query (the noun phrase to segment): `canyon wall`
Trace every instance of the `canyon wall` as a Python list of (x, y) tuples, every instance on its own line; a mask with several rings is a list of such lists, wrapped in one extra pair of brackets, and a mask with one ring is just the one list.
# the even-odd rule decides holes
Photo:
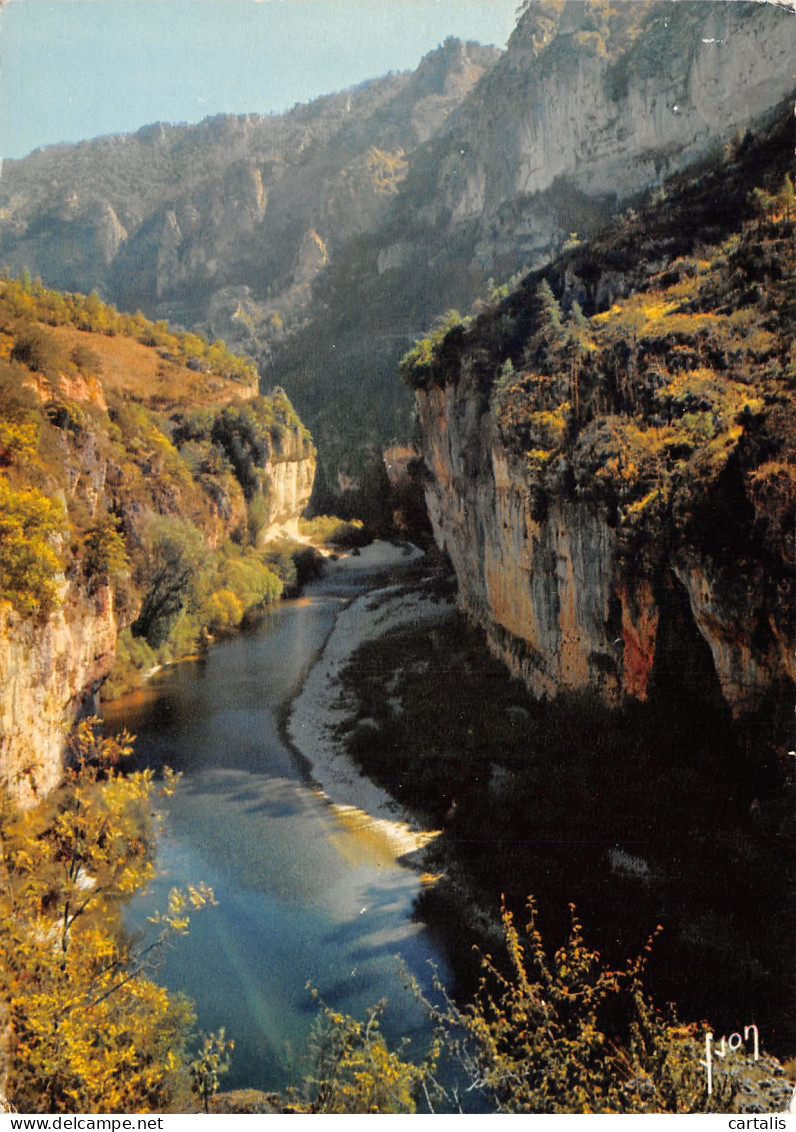
[(110, 587), (104, 585), (91, 594), (65, 583), (60, 606), (48, 617), (39, 621), (19, 616), (6, 605), (0, 605), (0, 783), (23, 808), (40, 800), (60, 781), (65, 737), (78, 716), (97, 713), (99, 687), (112, 668), (116, 647), (117, 625)]
[[(279, 595), (281, 583), (261, 547), (295, 527), (310, 498), (316, 466), (315, 446), (281, 388), (261, 398), (253, 386), (227, 373), (236, 360), (220, 354), (215, 373), (208, 362), (185, 366), (168, 350), (130, 338), (33, 322), (0, 330), (0, 355), (22, 353), (28, 363), (1, 360), (0, 459), (3, 511), (0, 522), (0, 654), (0, 783), (21, 806), (32, 806), (60, 781), (66, 738), (77, 717), (97, 713), (100, 688), (114, 667), (118, 647), (123, 675), (113, 677), (122, 687), (134, 684), (149, 668), (194, 651), (209, 632), (230, 631), (249, 608)], [(28, 297), (23, 284), (8, 284), (11, 297)], [(58, 294), (37, 292), (39, 303), (58, 303)], [(0, 287), (0, 305), (11, 301)]]
[[(121, 619), (114, 608), (113, 590), (109, 585), (89, 586), (80, 583), (63, 581), (57, 606), (45, 617), (22, 616), (0, 600), (0, 783), (23, 808), (36, 803), (59, 782), (62, 772), (65, 740), (76, 719), (99, 711), (99, 689), (114, 667), (118, 632), (133, 619), (135, 609), (127, 608)], [(315, 469), (315, 456), (312, 446), (291, 431), (265, 465), (263, 491), (266, 507), (265, 524), (258, 545), (292, 530), (310, 498)], [(217, 509), (212, 538), (229, 537), (229, 526), (239, 524), (246, 508), (229, 507), (226, 499)]]
[[(736, 717), (757, 710), (785, 679), (796, 683), (796, 638), (792, 619), (768, 606), (762, 564), (727, 585), (727, 564), (691, 548), (677, 548), (649, 569), (627, 550), (612, 511), (593, 502), (554, 496), (539, 509), (522, 460), (504, 446), (489, 411), (479, 410), (480, 398), (465, 378), (458, 385), (418, 393), (425, 463), (432, 475), (426, 496), (436, 540), (452, 561), (459, 585), (458, 600), (464, 611), (485, 629), (490, 646), (539, 698), (552, 698), (563, 692), (596, 692), (609, 707), (631, 700), (645, 701), (656, 686), (687, 682), (695, 629), (709, 648), (715, 674), (697, 678), (713, 682)], [(668, 638), (679, 636), (684, 654), (673, 660), (670, 648), (660, 649), (664, 619)], [(691, 688), (701, 701), (711, 690)]]

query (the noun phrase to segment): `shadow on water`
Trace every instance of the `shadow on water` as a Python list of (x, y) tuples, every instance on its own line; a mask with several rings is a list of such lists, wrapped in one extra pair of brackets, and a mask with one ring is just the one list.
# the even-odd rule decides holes
[(217, 905), (194, 916), (189, 935), (166, 953), (157, 978), (193, 999), (202, 1032), (224, 1027), (237, 1044), (226, 1087), (282, 1088), (301, 1077), (300, 1061), (317, 1007), (306, 990), (309, 982), (333, 1008), (361, 1017), (368, 1006), (385, 997), (390, 1001), (382, 1026), (389, 1040), (410, 1036), (421, 1054), (429, 1028), (423, 1012), (404, 985), (401, 963), (429, 990), (429, 959), (444, 971), (444, 963), (428, 930), (411, 919), (419, 884), (418, 873), (401, 865), (373, 833), (343, 820), (313, 786), (280, 735), (282, 712), (318, 655), (342, 605), (375, 581), (381, 572), (353, 571), (314, 584), (304, 598), (275, 607), (256, 631), (216, 645), (202, 662), (181, 664), (155, 678), (145, 694), (105, 706), (107, 728), (126, 727), (135, 734), (138, 763), (156, 768), (169, 765), (183, 776), (175, 794), (164, 801), (165, 828), (158, 845), (158, 879), (129, 906), (128, 928), (143, 932), (151, 912), (164, 906), (169, 889), (203, 881), (214, 889)]

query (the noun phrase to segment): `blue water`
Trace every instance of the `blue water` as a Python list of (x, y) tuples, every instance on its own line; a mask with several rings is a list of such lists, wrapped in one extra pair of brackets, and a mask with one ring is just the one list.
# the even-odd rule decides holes
[(136, 757), (148, 766), (168, 765), (183, 774), (176, 792), (161, 805), (165, 821), (157, 852), (158, 879), (131, 904), (127, 926), (144, 931), (148, 915), (165, 905), (168, 889), (204, 881), (213, 888), (218, 905), (196, 913), (188, 934), (169, 949), (156, 977), (171, 989), (183, 991), (195, 1002), (199, 1028), (207, 1033), (223, 1026), (237, 1044), (224, 1087), (281, 1088), (299, 1081), (305, 1069), (306, 1041), (318, 1009), (307, 989), (308, 981), (331, 1007), (361, 1017), (367, 1006), (388, 998), (383, 1029), (391, 1040), (407, 1036), (420, 1057), (429, 1029), (422, 1009), (405, 988), (401, 963), (429, 990), (431, 960), (446, 974), (443, 961), (428, 930), (412, 920), (412, 905), (419, 886), (418, 873), (395, 860), (381, 837), (369, 827), (353, 828), (323, 798), (280, 735), (279, 720), (319, 652), (344, 602), (374, 581), (364, 570), (316, 582), (302, 599), (277, 606), (257, 631), (213, 646), (205, 661), (181, 664), (153, 679), (145, 694), (105, 706), (104, 715), (109, 729), (125, 726), (136, 734)]

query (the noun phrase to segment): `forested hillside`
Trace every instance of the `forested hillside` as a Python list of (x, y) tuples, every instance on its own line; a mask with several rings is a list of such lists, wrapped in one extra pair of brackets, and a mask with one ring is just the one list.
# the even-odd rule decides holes
[(58, 778), (63, 729), (96, 693), (116, 660), (112, 688), (121, 690), (154, 665), (195, 651), (213, 634), (235, 627), (247, 613), (276, 598), (296, 577), (290, 544), (267, 544), (283, 523), (296, 520), (310, 498), (315, 448), (282, 390), (260, 397), (253, 364), (196, 335), (171, 333), (166, 323), (120, 314), (94, 297), (54, 292), (34, 283), (0, 279), (0, 591), (2, 695), (0, 749), (3, 778), (15, 795), (29, 798)]

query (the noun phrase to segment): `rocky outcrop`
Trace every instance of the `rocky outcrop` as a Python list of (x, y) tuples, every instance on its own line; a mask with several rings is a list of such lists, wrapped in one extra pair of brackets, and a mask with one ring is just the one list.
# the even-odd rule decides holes
[(115, 653), (117, 626), (110, 587), (102, 586), (92, 593), (64, 583), (61, 606), (45, 620), (38, 621), (15, 614), (8, 605), (0, 605), (0, 783), (22, 807), (30, 806), (47, 794), (61, 780), (64, 746), (69, 730), (79, 716), (94, 713), (98, 707), (98, 690), (112, 668)]
[[(76, 719), (99, 711), (99, 690), (114, 666), (118, 631), (134, 616), (129, 607), (121, 625), (115, 611), (112, 590), (107, 584), (92, 588), (64, 582), (60, 604), (45, 618), (24, 617), (14, 612), (10, 605), (0, 602), (0, 790), (5, 788), (23, 809), (42, 799), (62, 778), (65, 739)], [(266, 507), (260, 545), (293, 529), (309, 501), (315, 472), (315, 453), (310, 443), (292, 432), (276, 445), (264, 469), (263, 497)], [(239, 508), (225, 509), (226, 496), (218, 501), (211, 496), (217, 526), (227, 532), (245, 521), (245, 506), (242, 519)]]
[[(483, 305), (480, 316), (456, 321), (447, 339), (432, 331), (401, 364), (417, 394), (432, 523), (457, 572), (462, 606), (485, 628), (493, 647), (540, 697), (588, 688), (609, 704), (661, 695), (722, 700), (740, 717), (770, 703), (792, 703), (796, 650), (792, 595), (795, 452), (791, 439), (792, 394), (788, 367), (793, 337), (792, 102), (796, 12), (768, 4), (626, 4), (615, 8), (627, 22), (613, 27), (614, 51), (595, 5), (530, 4), (505, 56), (476, 93), (507, 91), (511, 75), (517, 85), (513, 108), (474, 118), (475, 94), (461, 113), (459, 130), (472, 129), (472, 142), (450, 156), (459, 174), (443, 179), (450, 215), (473, 208), (473, 231), (491, 216), (490, 248), (523, 246), (523, 216), (536, 216), (533, 229), (613, 185), (620, 200), (712, 150), (721, 128), (711, 99), (718, 89), (736, 127), (748, 106), (752, 128), (700, 165), (698, 176), (677, 175), (590, 240), (572, 240), (563, 254), (527, 278), (503, 301)], [(744, 323), (778, 360), (773, 369), (756, 346), (739, 348), (732, 327)], [(556, 243), (547, 239), (530, 259), (549, 260)], [(694, 408), (706, 413), (707, 432), (699, 433)]]
[(579, 0), (567, 0), (562, 4), (531, 4), (515, 30), (504, 57), (463, 109), (453, 145), (440, 166), (436, 182), (455, 225), (477, 224), (475, 256), (487, 269), (522, 258), (529, 269), (550, 258), (572, 230), (588, 235), (606, 211), (703, 157), (769, 112), (793, 91), (792, 59), (796, 51), (796, 14), (785, 6), (762, 2), (622, 3), (613, 22)]
[(303, 451), (292, 456), (269, 460), (265, 470), (268, 480), (268, 489), (265, 495), (268, 508), (267, 529), (277, 526), (282, 526), (295, 520), (303, 513), (309, 502), (314, 481), (316, 462), (314, 452)]
[[(282, 389), (260, 398), (250, 384), (236, 379), (235, 359), (216, 348), (216, 358), (189, 355), (184, 365), (164, 346), (146, 345), (122, 333), (109, 336), (67, 326), (45, 329), (41, 324), (26, 331), (40, 346), (40, 361), (51, 373), (25, 366), (3, 367), (6, 400), (0, 408), (0, 423), (11, 438), (21, 398), (27, 414), (26, 444), (2, 448), (3, 534), (0, 587), (0, 783), (23, 808), (32, 805), (54, 787), (62, 776), (65, 739), (78, 716), (97, 713), (99, 689), (113, 668), (121, 631), (131, 628), (139, 651), (127, 684), (134, 684), (150, 666), (179, 658), (204, 639), (213, 610), (212, 597), (205, 613), (196, 612), (189, 577), (199, 569), (237, 614), (220, 627), (234, 628), (246, 610), (279, 595), (281, 582), (268, 572), (264, 556), (244, 562), (245, 551), (238, 549), (238, 574), (220, 576), (232, 544), (265, 543), (296, 524), (311, 495), (316, 461), (314, 445)], [(52, 514), (44, 536), (54, 553), (49, 560), (34, 543), (45, 516)], [(123, 669), (133, 640), (128, 632), (118, 650)], [(46, 560), (40, 575), (31, 562), (38, 555)], [(61, 296), (48, 292), (40, 301), (56, 304)], [(172, 352), (181, 348), (181, 338), (167, 339)], [(186, 632), (180, 640), (170, 635), (177, 624)], [(14, 340), (6, 333), (3, 345), (8, 356)], [(138, 327), (149, 338), (155, 327)], [(39, 443), (34, 456), (29, 435)]]
[[(538, 697), (551, 698), (563, 692), (596, 692), (607, 705), (616, 706), (627, 700), (645, 701), (653, 690), (698, 679), (715, 687), (736, 716), (756, 711), (782, 680), (796, 681), (794, 625), (768, 605), (761, 568), (728, 586), (725, 565), (701, 553), (679, 547), (649, 570), (628, 552), (611, 511), (592, 502), (554, 496), (540, 508), (521, 461), (504, 447), (489, 413), (465, 375), (458, 385), (418, 392), (425, 461), (431, 475), (426, 497), (437, 543), (449, 554), (458, 578), (460, 606), (485, 629), (491, 647)], [(714, 666), (694, 676), (692, 664), (695, 636), (705, 641)], [(672, 658), (671, 639), (678, 638), (684, 655)], [(707, 696), (711, 688), (692, 689), (692, 693)]]
[[(314, 312), (312, 324), (275, 348), (279, 375), (302, 411), (323, 401), (326, 412), (308, 415), (325, 461), (344, 468), (352, 443), (338, 444), (351, 427), (363, 395), (381, 408), (384, 440), (396, 436), (396, 417), (408, 435), (408, 415), (402, 405), (388, 406), (390, 393), (381, 377), (448, 308), (464, 311), (488, 294), (492, 284), (550, 263), (573, 235), (585, 242), (637, 194), (663, 184), (668, 176), (718, 154), (726, 154), (778, 104), (791, 97), (794, 87), (792, 59), (796, 53), (796, 16), (790, 8), (766, 3), (706, 2), (647, 3), (630, 0), (607, 8), (574, 0), (557, 3), (528, 3), (504, 54), (481, 79), (439, 133), (413, 152), (386, 221), (368, 242), (339, 250), (322, 295), (327, 305)], [(325, 350), (323, 366), (314, 361)]]

